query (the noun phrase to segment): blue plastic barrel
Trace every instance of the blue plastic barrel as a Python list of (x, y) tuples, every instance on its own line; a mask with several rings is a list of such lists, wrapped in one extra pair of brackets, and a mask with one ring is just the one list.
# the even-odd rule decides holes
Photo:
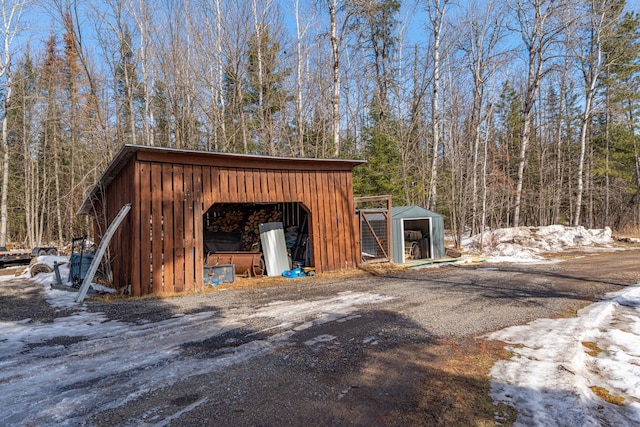
[(82, 253), (84, 254), (75, 253), (71, 255), (70, 264), (71, 262), (70, 271), (70, 277), (74, 282), (83, 280), (86, 274), (95, 255), (95, 254), (91, 252), (89, 253)]

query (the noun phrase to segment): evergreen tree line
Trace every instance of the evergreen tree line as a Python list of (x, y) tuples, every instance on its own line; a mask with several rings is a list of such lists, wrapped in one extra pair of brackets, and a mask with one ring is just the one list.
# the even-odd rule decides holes
[(367, 159), (355, 172), (356, 196), (392, 194), (394, 205), (416, 204), (441, 212), (458, 242), (463, 233), (506, 226), (564, 224), (632, 230), (640, 228), (640, 151), (638, 139), (640, 95), (640, 15), (623, 0), (489, 0), (482, 2), (454, 2), (450, 0), (170, 0), (54, 0), (43, 5), (24, 0), (2, 1), (6, 18), (0, 68), (3, 105), (0, 245), (9, 242), (32, 246), (48, 242), (62, 244), (90, 229), (92, 222), (75, 214), (85, 195), (122, 144), (294, 157)]

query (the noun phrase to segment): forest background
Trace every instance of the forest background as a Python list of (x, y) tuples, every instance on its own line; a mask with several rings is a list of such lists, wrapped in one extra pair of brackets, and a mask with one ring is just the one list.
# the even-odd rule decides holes
[(2, 119), (0, 226), (0, 245), (11, 242), (30, 247), (47, 242), (62, 245), (92, 229), (90, 219), (75, 215), (85, 195), (122, 144), (137, 144), (184, 149), (296, 157), (367, 159), (355, 172), (355, 195), (392, 194), (394, 205), (420, 205), (442, 213), (457, 242), (463, 233), (505, 226), (563, 224), (636, 230), (640, 227), (640, 149), (638, 142), (640, 95), (640, 19), (637, 2), (618, 0), (488, 0), (484, 1), (418, 0), (46, 0), (1, 0), (0, 90)]

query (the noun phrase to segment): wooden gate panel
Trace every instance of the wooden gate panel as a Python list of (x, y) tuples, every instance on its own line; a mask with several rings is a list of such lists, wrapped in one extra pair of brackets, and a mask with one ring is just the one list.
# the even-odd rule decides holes
[(360, 233), (361, 263), (384, 262), (390, 262), (392, 258), (391, 223), (391, 196), (376, 196), (374, 197), (363, 197), (355, 199), (356, 206), (360, 206), (357, 210)]

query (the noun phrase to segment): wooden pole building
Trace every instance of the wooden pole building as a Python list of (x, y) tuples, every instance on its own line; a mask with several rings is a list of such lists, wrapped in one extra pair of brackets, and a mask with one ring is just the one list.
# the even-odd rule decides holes
[[(360, 260), (359, 236), (353, 197), (352, 170), (363, 161), (282, 158), (192, 151), (132, 145), (126, 145), (121, 148), (87, 196), (78, 213), (94, 217), (96, 241), (126, 203), (131, 203), (131, 211), (115, 233), (109, 246), (109, 257), (115, 286), (120, 289), (128, 287), (132, 296), (149, 294), (200, 290), (203, 286), (203, 271), (206, 254), (205, 237), (210, 230), (216, 231), (216, 221), (230, 211), (241, 221), (251, 212), (268, 209), (277, 214), (286, 229), (292, 229), (305, 238), (307, 263), (321, 273), (357, 267)], [(242, 225), (240, 231), (250, 232), (253, 225)]]

